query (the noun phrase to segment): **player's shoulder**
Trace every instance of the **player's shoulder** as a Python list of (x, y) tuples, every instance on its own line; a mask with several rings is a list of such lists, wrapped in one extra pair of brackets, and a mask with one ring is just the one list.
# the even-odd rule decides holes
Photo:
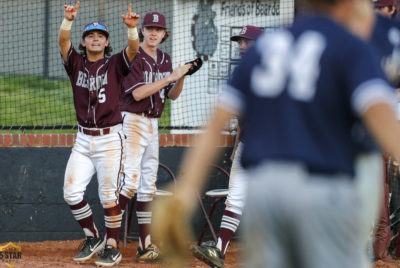
[(160, 60), (160, 61), (161, 64), (166, 63), (171, 63), (171, 59), (169, 54), (168, 53), (161, 50), (162, 49), (157, 49), (157, 56)]
[(72, 44), (67, 53), (68, 61), (75, 61), (73, 62), (80, 61), (84, 61), (85, 57), (85, 56), (78, 52)]
[(146, 60), (146, 55), (147, 55), (144, 51), (141, 46), (140, 46), (133, 60), (133, 64), (136, 65), (140, 64), (144, 61)]
[(350, 44), (355, 45), (360, 43), (360, 39), (352, 34), (343, 26), (334, 21), (333, 19), (327, 16), (319, 15), (319, 16), (313, 15), (315, 16), (307, 16), (297, 19), (291, 28), (290, 26), (289, 30), (297, 37), (305, 32), (313, 31), (319, 33), (331, 43), (337, 45), (335, 43), (345, 45)]
[(326, 16), (312, 16), (308, 15), (296, 19), (292, 26), (284, 28), (279, 28), (274, 31), (266, 32), (259, 39), (259, 43), (280, 42), (290, 41), (293, 42), (306, 35), (310, 36), (310, 32), (315, 36), (319, 36), (328, 43), (338, 47), (342, 47), (347, 45), (351, 45), (355, 46), (362, 45), (360, 40), (356, 37), (348, 32), (345, 28)]
[(375, 29), (373, 30), (387, 30), (394, 27), (400, 29), (400, 20), (399, 20), (395, 18), (388, 18), (384, 16), (378, 14), (376, 17)]
[(379, 47), (390, 46), (388, 47), (398, 46), (400, 42), (400, 21), (396, 19), (392, 19), (381, 16), (376, 16), (376, 21), (370, 40), (373, 45), (377, 45)]
[(334, 57), (341, 56), (337, 59), (353, 59), (356, 57), (360, 57), (371, 56), (373, 53), (369, 45), (363, 40), (353, 34), (346, 28), (329, 17), (325, 16), (315, 16), (310, 18), (306, 19), (298, 24), (299, 25), (294, 25), (292, 30), (296, 36), (296, 34), (306, 31), (313, 31), (318, 32), (325, 38), (326, 42), (326, 54), (334, 55)]

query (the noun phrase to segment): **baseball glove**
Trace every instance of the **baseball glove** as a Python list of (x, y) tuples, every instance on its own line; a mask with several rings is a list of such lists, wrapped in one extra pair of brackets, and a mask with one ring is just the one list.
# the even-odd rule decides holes
[(201, 58), (198, 58), (192, 61), (186, 62), (185, 65), (188, 64), (192, 64), (191, 68), (189, 70), (185, 75), (191, 75), (198, 71), (202, 66), (203, 62)]
[(163, 260), (169, 267), (180, 268), (184, 267), (190, 254), (189, 249), (190, 241), (193, 241), (192, 231), (190, 225), (190, 213), (187, 212), (182, 201), (178, 196), (174, 195), (174, 196), (158, 199), (153, 202), (153, 216), (151, 233), (154, 238), (159, 241), (159, 248), (163, 255)]

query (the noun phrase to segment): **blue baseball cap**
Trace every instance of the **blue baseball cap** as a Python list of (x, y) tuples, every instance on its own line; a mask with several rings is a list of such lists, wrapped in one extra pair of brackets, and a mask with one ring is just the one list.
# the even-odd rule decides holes
[(95, 31), (99, 31), (105, 34), (105, 35), (108, 40), (109, 32), (107, 31), (107, 27), (103, 24), (99, 22), (95, 21), (88, 24), (84, 27), (84, 30), (82, 34), (82, 39), (83, 39), (90, 33), (88, 32)]

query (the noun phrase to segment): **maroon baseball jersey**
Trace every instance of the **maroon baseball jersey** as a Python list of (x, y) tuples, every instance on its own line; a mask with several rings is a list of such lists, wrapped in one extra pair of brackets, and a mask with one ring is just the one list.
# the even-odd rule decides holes
[(68, 61), (63, 63), (72, 85), (75, 109), (78, 123), (84, 127), (93, 128), (100, 128), (109, 127), (117, 124), (122, 123), (122, 118), (119, 103), (123, 78), (130, 73), (130, 65), (125, 50), (110, 57), (104, 58), (95, 62), (91, 62), (84, 56), (79, 54), (72, 45), (68, 53)]
[(169, 91), (175, 83), (170, 84), (151, 96), (140, 101), (135, 101), (132, 95), (132, 92), (139, 87), (148, 84), (155, 82), (171, 74), (173, 70), (170, 56), (166, 53), (158, 49), (157, 52), (157, 62), (140, 47), (134, 61), (132, 69), (128, 76), (125, 79), (123, 83), (123, 93), (121, 97), (121, 110), (133, 113), (144, 113), (150, 117), (154, 117), (156, 118), (160, 117), (165, 105), (165, 99), (168, 95)]

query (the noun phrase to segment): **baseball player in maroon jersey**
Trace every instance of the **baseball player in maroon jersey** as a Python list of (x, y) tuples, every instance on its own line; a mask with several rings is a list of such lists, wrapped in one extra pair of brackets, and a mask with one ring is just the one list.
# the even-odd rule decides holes
[[(71, 28), (73, 21), (76, 17), (79, 6), (79, 2), (74, 6), (64, 5), (64, 19), (60, 27), (58, 41), (64, 66), (71, 82), (79, 131), (66, 168), (64, 183), (64, 198), (70, 207), (73, 215), (84, 231), (86, 237), (74, 258), (74, 262), (84, 262), (90, 259), (95, 253), (100, 253), (100, 257), (95, 264), (99, 266), (110, 266), (117, 265), (122, 257), (118, 245), (122, 214), (118, 201), (118, 192), (122, 170), (124, 135), (122, 131), (122, 118), (119, 106), (119, 96), (123, 78), (130, 73), (131, 63), (139, 48), (139, 42), (136, 27), (140, 17), (132, 12), (130, 4), (126, 15), (122, 15), (123, 22), (128, 26), (128, 46), (121, 52), (109, 57), (110, 48), (109, 33), (105, 25), (98, 22), (93, 22), (85, 26), (80, 46), (81, 54), (76, 51), (70, 40)], [(104, 209), (106, 233), (104, 239), (100, 236), (93, 219), (91, 208), (84, 198), (84, 193), (94, 173), (97, 173), (99, 198)]]
[(166, 20), (163, 14), (156, 12), (150, 12), (145, 15), (139, 34), (141, 45), (130, 73), (123, 83), (123, 95), (121, 99), (121, 108), (124, 120), (123, 129), (127, 136), (126, 161), (124, 165), (125, 179), (120, 191), (120, 205), (123, 210), (132, 197), (137, 193), (136, 211), (139, 225), (139, 246), (136, 257), (137, 262), (159, 262), (159, 251), (151, 242), (150, 229), (152, 214), (150, 207), (151, 202), (156, 191), (156, 179), (159, 161), (158, 119), (161, 115), (167, 98), (174, 100), (180, 95), (184, 82), (184, 76), (192, 65), (190, 64), (179, 66), (173, 71), (170, 56), (158, 48), (159, 44), (166, 40), (169, 34), (166, 28)]
[[(229, 183), (229, 190), (226, 202), (226, 208), (223, 215), (217, 241), (208, 241), (201, 246), (193, 245), (191, 248), (193, 255), (213, 267), (223, 267), (224, 265), (226, 251), (229, 244), (239, 225), (245, 202), (245, 196), (247, 184), (247, 179), (243, 168), (240, 163), (240, 157), (242, 150), (244, 140), (243, 139), (242, 126), (243, 122), (239, 118), (239, 123), (237, 129), (237, 133), (231, 158), (232, 162)], [(247, 25), (241, 29), (240, 33), (230, 38), (231, 41), (238, 42), (238, 47), (241, 58), (247, 50), (254, 44), (256, 39), (262, 34), (262, 30), (255, 26)]]

